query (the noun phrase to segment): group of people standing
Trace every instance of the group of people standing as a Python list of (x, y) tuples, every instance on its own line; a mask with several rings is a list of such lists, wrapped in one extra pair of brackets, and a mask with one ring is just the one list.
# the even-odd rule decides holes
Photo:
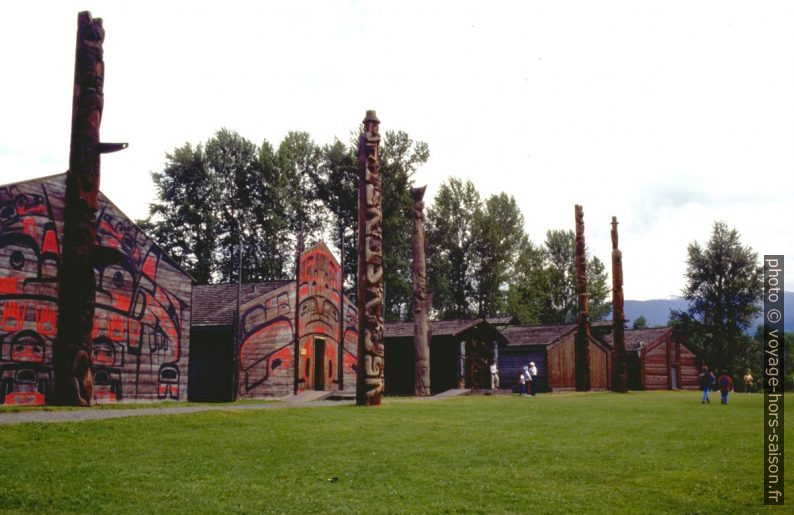
[[(524, 366), (519, 375), (519, 392), (521, 396), (535, 396), (538, 388), (538, 370), (534, 362), (530, 362), (528, 366)], [(494, 390), (499, 388), (499, 379), (498, 370), (495, 362), (491, 361), (490, 365), (491, 381), (491, 389)]]
[(519, 376), (519, 387), (521, 396), (535, 396), (537, 392), (537, 384), (538, 372), (534, 362), (530, 362), (528, 366), (524, 366)]
[(711, 390), (715, 385), (719, 388), (721, 395), (721, 404), (728, 404), (728, 395), (733, 389), (733, 379), (724, 369), (718, 379), (714, 372), (709, 370), (707, 365), (703, 365), (699, 377), (699, 381), (700, 387), (703, 392), (702, 403), (710, 403), (709, 394)]

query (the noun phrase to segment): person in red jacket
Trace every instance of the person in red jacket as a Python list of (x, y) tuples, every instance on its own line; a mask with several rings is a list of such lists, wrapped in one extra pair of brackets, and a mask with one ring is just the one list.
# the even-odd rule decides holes
[(722, 404), (728, 404), (728, 395), (731, 390), (733, 390), (733, 382), (731, 377), (724, 369), (718, 381), (721, 394), (721, 400)]

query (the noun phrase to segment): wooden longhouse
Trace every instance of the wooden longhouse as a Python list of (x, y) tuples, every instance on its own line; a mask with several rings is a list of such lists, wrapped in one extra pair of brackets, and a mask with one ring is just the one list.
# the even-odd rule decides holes
[[(695, 353), (683, 343), (674, 340), (672, 327), (625, 330), (625, 338), (628, 361), (629, 380), (628, 385), (630, 389), (641, 390), (690, 389), (698, 389), (698, 359)], [(605, 335), (604, 340), (611, 345), (611, 335)]]
[[(501, 331), (507, 341), (506, 346), (500, 350), (498, 365), (500, 371), (501, 385), (508, 388), (518, 388), (518, 376), (524, 365), (534, 362), (539, 371), (539, 391), (567, 391), (576, 389), (575, 358), (575, 338), (578, 324), (563, 324), (562, 325), (508, 326)], [(591, 390), (605, 390), (611, 386), (611, 349), (596, 337), (590, 336), (589, 341)]]
[[(505, 337), (487, 321), (482, 319), (431, 321), (430, 360), (431, 390), (433, 394), (455, 388), (465, 388), (484, 389), (490, 388), (490, 360), (497, 358), (500, 350), (506, 343)], [(385, 358), (385, 389), (387, 395), (414, 395), (414, 365), (413, 342), (414, 326), (412, 322), (386, 323), (384, 330)]]

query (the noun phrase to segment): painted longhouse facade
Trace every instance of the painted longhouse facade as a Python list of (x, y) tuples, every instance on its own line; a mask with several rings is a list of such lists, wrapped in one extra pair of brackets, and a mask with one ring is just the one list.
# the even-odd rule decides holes
[[(100, 192), (97, 219), (97, 245), (118, 249), (124, 258), (121, 264), (95, 267), (96, 301), (93, 329), (93, 403), (142, 400), (185, 399), (187, 393), (191, 287), (192, 279), (107, 198)], [(53, 383), (53, 345), (57, 330), (58, 273), (61, 261), (66, 174), (52, 176), (0, 187), (0, 405), (41, 405), (51, 401)]]
[(301, 253), (299, 280), (242, 285), (239, 303), (241, 316), (237, 317), (237, 284), (198, 285), (194, 291), (195, 315), (191, 333), (197, 343), (191, 358), (191, 399), (202, 401), (289, 395), (308, 390), (355, 390), (357, 343), (357, 311), (355, 305), (342, 294), (342, 279), (340, 265), (322, 242)]

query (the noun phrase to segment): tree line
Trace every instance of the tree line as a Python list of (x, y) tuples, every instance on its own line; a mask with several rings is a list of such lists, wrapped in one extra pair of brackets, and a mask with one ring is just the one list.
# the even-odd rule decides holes
[[(237, 282), (240, 247), (242, 251), (242, 281), (253, 282), (294, 278), (297, 241), (301, 235), (308, 245), (321, 241), (342, 252), (346, 294), (355, 296), (358, 159), (357, 137), (320, 146), (305, 132), (289, 132), (276, 148), (265, 139), (259, 146), (231, 130), (221, 129), (203, 144), (185, 144), (168, 153), (162, 171), (152, 173), (157, 196), (146, 219), (137, 221), (198, 283)], [(542, 244), (533, 244), (524, 230), (524, 218), (514, 198), (503, 192), (482, 199), (474, 184), (453, 177), (445, 181), (426, 210), (428, 245), (428, 285), (433, 294), (433, 314), (440, 319), (513, 315), (523, 323), (568, 323), (576, 320), (575, 239), (573, 230), (550, 230)], [(387, 321), (408, 320), (411, 316), (411, 267), (412, 201), (410, 195), (414, 174), (429, 158), (429, 146), (400, 131), (388, 131), (383, 135), (380, 152), (383, 181), (383, 239)], [(591, 318), (599, 321), (609, 313), (609, 287), (604, 265), (597, 257), (588, 257), (587, 268)]]

